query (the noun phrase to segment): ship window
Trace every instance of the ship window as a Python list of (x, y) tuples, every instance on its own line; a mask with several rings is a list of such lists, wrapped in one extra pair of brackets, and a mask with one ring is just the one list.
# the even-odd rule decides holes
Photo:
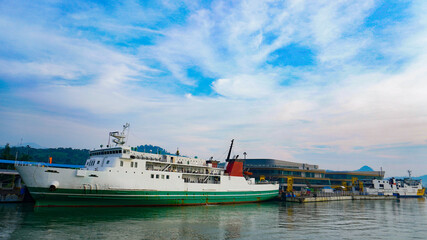
[(166, 179), (169, 179), (169, 175), (166, 175)]
[(157, 180), (159, 177), (159, 175), (157, 173), (156, 176)]
[(151, 174), (151, 178), (154, 178), (154, 174)]
[(161, 175), (161, 178), (164, 179), (166, 177), (163, 175)]
[(131, 167), (133, 167), (133, 162), (131, 162)]
[(108, 164), (109, 164), (110, 161), (109, 160), (105, 163)]
[(137, 168), (137, 162), (135, 162), (135, 168)]
[(99, 162), (101, 161), (97, 161), (97, 164), (101, 163)]
[(123, 161), (120, 161), (120, 166), (123, 167)]

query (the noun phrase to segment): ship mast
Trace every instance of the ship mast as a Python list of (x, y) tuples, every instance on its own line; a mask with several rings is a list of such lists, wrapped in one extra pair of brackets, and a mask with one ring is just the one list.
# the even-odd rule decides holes
[(117, 145), (115, 146), (121, 146), (125, 144), (126, 142), (126, 136), (127, 138), (126, 130), (129, 131), (130, 124), (129, 123), (125, 123), (127, 124), (123, 125), (123, 129), (122, 132), (119, 133), (118, 131), (108, 133), (110, 134), (108, 135), (116, 139), (111, 140)]

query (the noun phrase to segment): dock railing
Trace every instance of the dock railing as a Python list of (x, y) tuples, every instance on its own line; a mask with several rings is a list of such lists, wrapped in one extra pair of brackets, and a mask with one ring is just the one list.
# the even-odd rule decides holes
[(336, 191), (334, 192), (319, 192), (299, 193), (295, 193), (296, 196), (307, 197), (331, 197), (348, 196), (365, 195), (365, 193), (357, 191)]

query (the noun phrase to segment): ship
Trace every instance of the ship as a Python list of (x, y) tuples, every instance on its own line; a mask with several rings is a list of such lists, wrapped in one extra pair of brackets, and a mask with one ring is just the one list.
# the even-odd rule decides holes
[(275, 182), (258, 181), (243, 173), (243, 160), (237, 157), (229, 158), (233, 144), (232, 140), (226, 161), (226, 165), (222, 168), (218, 167), (219, 161), (211, 159), (205, 160), (195, 157), (181, 156), (178, 151), (174, 154), (140, 152), (136, 149), (125, 145), (128, 132), (129, 124), (124, 124), (123, 131), (109, 132), (109, 143), (106, 147), (92, 150), (84, 166), (80, 168), (66, 168), (54, 167), (41, 164), (16, 164), (16, 169), (20, 174), (34, 200), (36, 207), (47, 207), (51, 206), (68, 207), (87, 207), (98, 206), (102, 207), (131, 206), (170, 206), (241, 203), (266, 201), (277, 197), (279, 192), (279, 184)]
[(422, 184), (422, 180), (410, 178), (405, 178), (401, 179), (391, 178), (388, 180), (376, 180), (378, 179), (364, 181), (365, 193), (369, 195), (376, 195), (395, 196), (399, 198), (419, 198), (424, 197), (425, 193), (425, 189)]

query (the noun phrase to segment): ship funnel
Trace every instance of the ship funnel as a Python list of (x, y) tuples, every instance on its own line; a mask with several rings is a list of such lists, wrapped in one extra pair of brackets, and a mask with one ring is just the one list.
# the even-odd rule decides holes
[(229, 176), (243, 176), (243, 162), (240, 160), (238, 160), (238, 155), (233, 157), (233, 159), (230, 159), (230, 156), (232, 149), (234, 141), (232, 138), (230, 147), (226, 161), (229, 164), (227, 164), (225, 172), (228, 173)]

